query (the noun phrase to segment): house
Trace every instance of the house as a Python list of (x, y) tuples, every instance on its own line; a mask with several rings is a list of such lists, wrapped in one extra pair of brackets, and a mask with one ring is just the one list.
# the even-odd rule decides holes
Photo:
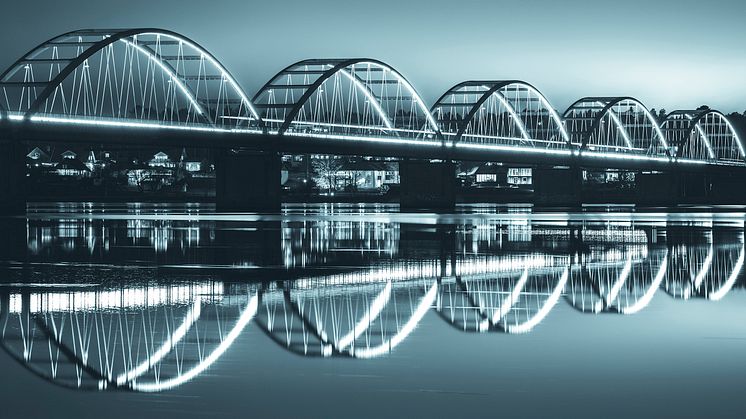
[(27, 167), (32, 168), (37, 168), (41, 169), (54, 167), (54, 164), (51, 159), (50, 155), (39, 148), (40, 147), (36, 147), (28, 153), (26, 157), (26, 161)]
[(192, 173), (201, 171), (203, 166), (202, 161), (194, 160), (189, 159), (185, 149), (183, 149), (179, 160), (179, 164), (180, 168), (181, 168), (187, 172)]
[(343, 162), (336, 175), (337, 187), (350, 187), (360, 190), (371, 190), (381, 188), (384, 184), (387, 168), (384, 164), (373, 161), (361, 159), (356, 159)]
[(508, 168), (507, 173), (507, 184), (520, 186), (529, 185), (533, 185), (532, 172), (532, 168)]
[(507, 170), (502, 165), (496, 164), (488, 163), (478, 167), (473, 173), (474, 177), (474, 181), (477, 186), (496, 186), (501, 184), (505, 184)]
[(100, 152), (97, 157), (94, 151), (90, 151), (85, 163), (91, 172), (98, 173), (107, 170), (112, 170), (116, 162), (113, 158), (111, 153), (107, 151)]
[(68, 150), (61, 154), (62, 159), (54, 167), (54, 172), (59, 176), (82, 178), (80, 177), (90, 177), (91, 171), (86, 164), (77, 158), (77, 154), (72, 151)]
[(172, 169), (176, 167), (176, 163), (171, 160), (167, 154), (161, 151), (155, 154), (151, 160), (147, 163), (149, 167), (153, 168), (157, 168)]

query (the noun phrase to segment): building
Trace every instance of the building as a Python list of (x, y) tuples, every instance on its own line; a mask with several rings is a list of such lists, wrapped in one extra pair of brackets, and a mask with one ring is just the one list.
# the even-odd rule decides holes
[(356, 159), (343, 162), (336, 175), (337, 186), (339, 189), (350, 188), (358, 190), (370, 190), (379, 189), (383, 186), (386, 177), (387, 169), (386, 165), (373, 161), (361, 159)]
[(82, 178), (91, 176), (91, 171), (86, 164), (77, 158), (77, 154), (72, 151), (68, 150), (61, 154), (62, 159), (54, 167), (54, 171), (58, 176)]
[(45, 169), (52, 168), (55, 164), (53, 163), (50, 155), (42, 150), (38, 147), (36, 147), (27, 154), (26, 158), (27, 168)]
[(147, 162), (148, 166), (152, 168), (174, 169), (176, 167), (176, 163), (172, 161), (168, 155), (164, 152), (160, 151), (154, 155), (152, 159)]
[(507, 184), (520, 186), (529, 185), (533, 185), (532, 174), (532, 168), (507, 168)]
[(187, 172), (191, 173), (200, 172), (203, 166), (202, 161), (195, 160), (189, 159), (185, 147), (182, 151), (179, 161), (179, 166)]
[(478, 167), (473, 173), (476, 185), (498, 185), (504, 183), (505, 177), (505, 169), (500, 165), (489, 163)]

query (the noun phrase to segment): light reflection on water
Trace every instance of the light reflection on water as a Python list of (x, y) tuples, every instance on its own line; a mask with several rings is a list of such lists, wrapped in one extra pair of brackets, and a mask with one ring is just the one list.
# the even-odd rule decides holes
[[(684, 214), (614, 212), (609, 214), (533, 213), (525, 207), (492, 208), (446, 216), (397, 214), (387, 207), (291, 208), (279, 216), (214, 215), (200, 207), (131, 207), (91, 206), (89, 213), (76, 206), (68, 208), (38, 208), (25, 220), (4, 220), (3, 275), (0, 285), (0, 318), (2, 345), (10, 359), (45, 381), (71, 389), (147, 392), (175, 392), (221, 366), (221, 359), (240, 349), (240, 336), (248, 334), (272, 344), (276, 358), (290, 353), (307, 359), (376, 360), (384, 369), (388, 358), (427, 337), (422, 325), (437, 322), (458, 333), (447, 338), (468, 346), (475, 335), (529, 335), (541, 338), (553, 313), (567, 310), (611, 324), (610, 316), (633, 318), (644, 314), (656, 300), (669, 299), (685, 310), (687, 300), (718, 304), (724, 298), (743, 302), (744, 227), (742, 214), (696, 212)], [(427, 354), (431, 363), (446, 362), (436, 355)]]

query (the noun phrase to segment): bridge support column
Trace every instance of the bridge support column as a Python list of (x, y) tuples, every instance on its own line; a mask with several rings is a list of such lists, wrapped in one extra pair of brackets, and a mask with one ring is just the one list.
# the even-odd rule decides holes
[(225, 212), (278, 212), (281, 207), (281, 156), (276, 153), (257, 153), (225, 151), (216, 160), (216, 206), (218, 211)]
[(583, 186), (582, 169), (575, 167), (565, 167), (541, 168), (534, 169), (533, 176), (534, 198), (534, 204), (538, 206), (559, 207), (578, 207), (582, 205), (582, 190)]
[(712, 204), (721, 204), (742, 205), (746, 204), (746, 178), (738, 175), (724, 174), (718, 174), (716, 175), (707, 175), (709, 186), (710, 200)]
[(25, 214), (26, 208), (26, 197), (24, 184), (26, 179), (25, 147), (10, 139), (0, 138), (0, 215), (20, 215)]
[[(637, 205), (679, 205), (684, 199), (684, 190), (686, 183), (681, 177), (682, 175), (678, 173), (639, 173), (636, 178), (637, 194)], [(691, 188), (689, 200), (694, 199), (693, 186)]]
[(401, 187), (400, 204), (402, 210), (427, 210), (446, 211), (455, 209), (456, 197), (456, 165), (452, 162), (435, 162), (411, 160), (399, 162), (400, 182)]

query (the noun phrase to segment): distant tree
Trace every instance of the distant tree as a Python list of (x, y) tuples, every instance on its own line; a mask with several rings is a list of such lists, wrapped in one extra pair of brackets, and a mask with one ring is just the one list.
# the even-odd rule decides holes
[(326, 157), (328, 158), (317, 158), (312, 160), (312, 166), (316, 176), (314, 180), (318, 186), (326, 189), (330, 194), (334, 186), (334, 181), (339, 170), (342, 166), (342, 162), (337, 159)]
[(663, 122), (665, 119), (667, 115), (667, 111), (663, 108), (661, 108), (659, 112), (658, 117), (659, 122)]
[(710, 107), (707, 105), (701, 105), (695, 110), (702, 111), (706, 111), (710, 110)]

